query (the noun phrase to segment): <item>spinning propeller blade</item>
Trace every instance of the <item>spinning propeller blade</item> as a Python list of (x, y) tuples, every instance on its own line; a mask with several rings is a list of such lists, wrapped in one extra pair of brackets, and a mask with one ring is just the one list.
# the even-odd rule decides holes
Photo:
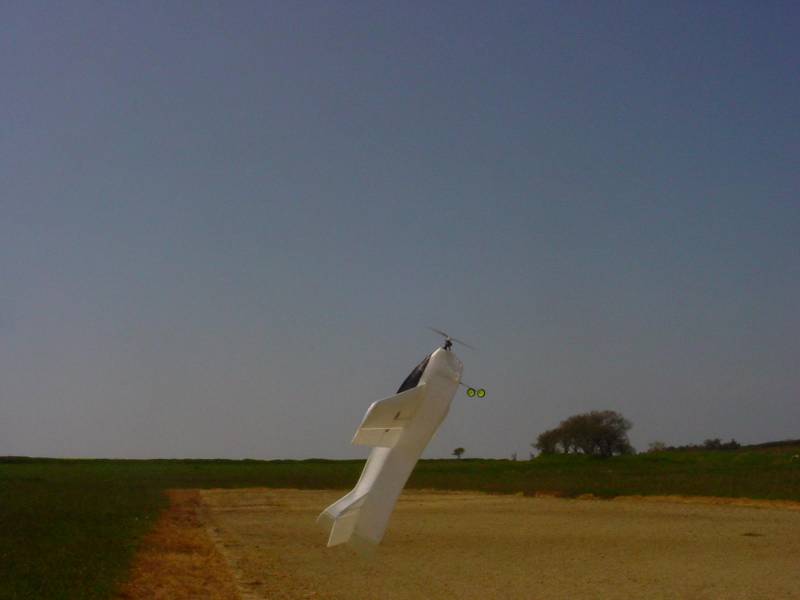
[(445, 339), (450, 341), (455, 342), (468, 348), (474, 350), (478, 350), (475, 347), (465, 342), (451, 336), (445, 332), (435, 328), (429, 326), (428, 329), (429, 329), (438, 334), (445, 337)]

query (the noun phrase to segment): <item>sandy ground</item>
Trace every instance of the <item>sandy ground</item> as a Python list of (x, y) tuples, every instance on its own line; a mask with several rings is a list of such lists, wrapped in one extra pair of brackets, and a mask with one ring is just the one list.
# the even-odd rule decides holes
[(326, 533), (315, 524), (315, 517), (341, 492), (257, 489), (201, 491), (206, 527), (230, 566), (244, 598), (408, 599), (567, 598), (800, 599), (800, 512), (790, 504), (757, 507), (705, 501), (575, 500), (475, 494), (407, 491), (403, 493), (383, 544), (374, 558), (363, 558), (345, 546), (325, 548)]

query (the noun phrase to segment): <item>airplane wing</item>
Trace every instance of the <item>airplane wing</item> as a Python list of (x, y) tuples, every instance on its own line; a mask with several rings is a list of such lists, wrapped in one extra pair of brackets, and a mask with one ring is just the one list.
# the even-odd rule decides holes
[(353, 445), (360, 445), (386, 447), (393, 447), (399, 439), (405, 427), (414, 416), (425, 395), (425, 384), (421, 384), (394, 396), (374, 402), (369, 408), (352, 441)]

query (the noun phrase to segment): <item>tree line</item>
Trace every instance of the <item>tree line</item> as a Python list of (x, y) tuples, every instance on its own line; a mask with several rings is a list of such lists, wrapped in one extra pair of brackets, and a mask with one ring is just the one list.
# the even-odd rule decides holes
[[(564, 420), (556, 427), (539, 434), (536, 441), (530, 444), (543, 455), (562, 454), (582, 454), (590, 456), (603, 457), (632, 454), (636, 452), (629, 440), (627, 434), (633, 424), (621, 414), (611, 410), (603, 410), (574, 415)], [(738, 450), (741, 446), (734, 438), (725, 443), (719, 438), (707, 439), (701, 444), (693, 444), (672, 446), (659, 441), (649, 443), (648, 452), (661, 452), (703, 450)], [(800, 440), (786, 440), (753, 445), (747, 447), (762, 447), (800, 445)], [(460, 459), (466, 450), (462, 447), (458, 447), (451, 453)], [(517, 460), (517, 454), (513, 453), (510, 460)], [(530, 459), (534, 458), (535, 454), (531, 452)]]
[(734, 438), (727, 442), (723, 442), (720, 438), (715, 438), (711, 439), (707, 439), (701, 444), (691, 444), (674, 446), (658, 441), (649, 443), (648, 452), (692, 451), (723, 450), (737, 450), (742, 446)]

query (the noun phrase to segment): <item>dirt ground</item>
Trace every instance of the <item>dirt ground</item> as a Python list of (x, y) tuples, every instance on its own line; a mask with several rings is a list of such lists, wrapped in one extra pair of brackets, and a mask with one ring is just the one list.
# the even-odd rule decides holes
[(363, 558), (346, 546), (325, 548), (326, 532), (314, 523), (318, 513), (342, 492), (257, 489), (202, 491), (204, 517), (211, 535), (230, 566), (244, 598), (394, 599), (635, 598), (729, 599), (800, 598), (800, 509), (789, 503), (737, 506), (735, 502), (671, 499), (574, 500), (460, 493), (405, 491), (401, 497), (382, 546), (373, 558)]

